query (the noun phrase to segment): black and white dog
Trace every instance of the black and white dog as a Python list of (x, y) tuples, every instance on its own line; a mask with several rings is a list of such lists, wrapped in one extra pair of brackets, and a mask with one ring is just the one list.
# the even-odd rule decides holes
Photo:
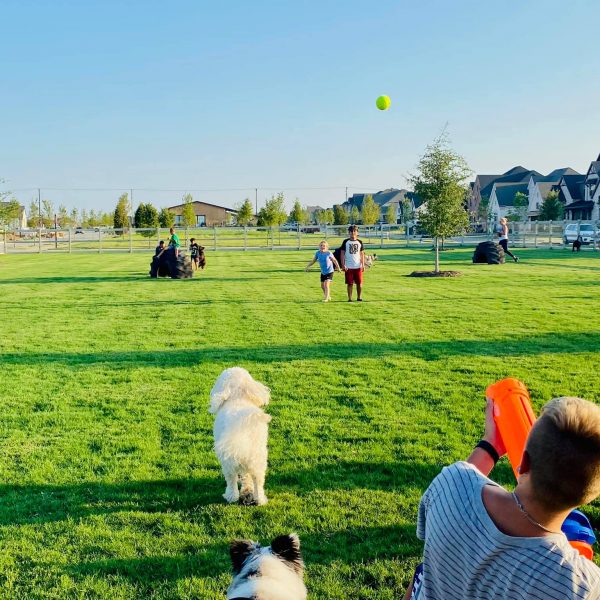
[(233, 581), (227, 592), (227, 600), (305, 600), (307, 596), (307, 591), (303, 581), (304, 565), (300, 550), (300, 542), (297, 534), (281, 535), (274, 539), (269, 547), (261, 547), (258, 543), (247, 540), (236, 540), (231, 543), (230, 552), (233, 568)]

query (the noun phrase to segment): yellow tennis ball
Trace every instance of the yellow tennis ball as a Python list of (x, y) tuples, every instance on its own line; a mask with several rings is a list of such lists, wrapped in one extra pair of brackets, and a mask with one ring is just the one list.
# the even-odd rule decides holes
[(379, 110), (388, 110), (391, 104), (391, 100), (388, 95), (383, 95), (378, 97), (376, 101), (376, 105)]

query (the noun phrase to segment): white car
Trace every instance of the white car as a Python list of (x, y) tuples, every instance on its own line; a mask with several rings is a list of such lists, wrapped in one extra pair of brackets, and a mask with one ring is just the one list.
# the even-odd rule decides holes
[(579, 229), (579, 235), (581, 239), (581, 243), (586, 245), (591, 244), (598, 238), (598, 232), (592, 224), (582, 224), (572, 223), (565, 227), (563, 235), (563, 240), (565, 244), (570, 244), (576, 241), (578, 236), (578, 227)]

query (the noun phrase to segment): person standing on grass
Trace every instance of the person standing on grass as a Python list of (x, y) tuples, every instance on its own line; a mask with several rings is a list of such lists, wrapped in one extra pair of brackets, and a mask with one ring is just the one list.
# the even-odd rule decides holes
[(505, 254), (507, 254), (513, 258), (514, 262), (519, 263), (519, 258), (513, 254), (508, 250), (508, 243), (509, 231), (507, 219), (504, 217), (502, 217), (499, 222), (498, 234), (499, 238), (499, 243), (504, 250)]
[(458, 462), (444, 468), (424, 493), (418, 508), (417, 535), (424, 542), (423, 563), (418, 567), (404, 599), (419, 600), (461, 598), (467, 600), (600, 600), (600, 568), (570, 546), (560, 527), (573, 509), (591, 502), (600, 495), (600, 406), (576, 397), (559, 397), (548, 402), (529, 433), (519, 469), (518, 484), (512, 493), (486, 477), (506, 450), (494, 420), (494, 401), (487, 399), (484, 436), (464, 462)]
[(336, 269), (341, 272), (340, 266), (333, 254), (329, 249), (328, 244), (325, 240), (320, 243), (319, 249), (312, 260), (305, 269), (305, 272), (309, 270), (315, 262), (319, 262), (321, 273), (321, 288), (324, 295), (323, 302), (328, 302), (331, 300), (330, 293), (330, 284), (333, 279), (334, 269)]
[(190, 251), (193, 271), (197, 271), (198, 270), (200, 258), (200, 249), (198, 244), (196, 243), (195, 238), (190, 238)]
[(362, 301), (362, 290), (364, 267), (365, 263), (364, 246), (362, 241), (358, 239), (358, 227), (352, 224), (348, 229), (349, 237), (342, 242), (341, 249), (341, 263), (345, 273), (345, 281), (347, 286), (348, 302), (352, 302), (353, 286), (356, 285), (358, 303)]

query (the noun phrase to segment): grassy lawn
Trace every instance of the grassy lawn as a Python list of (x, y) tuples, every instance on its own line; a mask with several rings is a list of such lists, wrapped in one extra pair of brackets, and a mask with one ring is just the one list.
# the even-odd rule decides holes
[[(321, 599), (397, 599), (403, 592), (422, 549), (415, 537), (416, 510), (421, 493), (444, 465), (466, 457), (483, 430), (483, 393), (488, 383), (509, 375), (526, 381), (537, 411), (550, 398), (568, 393), (599, 401), (600, 322), (597, 317), (600, 270), (599, 254), (522, 250), (520, 265), (471, 266), (469, 249), (444, 252), (443, 268), (463, 270), (461, 278), (436, 280), (406, 278), (407, 273), (428, 268), (433, 254), (424, 250), (385, 250), (365, 280), (364, 304), (347, 304), (341, 276), (334, 277), (332, 304), (321, 304), (318, 272), (302, 272), (313, 252), (209, 253), (207, 270), (191, 281), (149, 280), (149, 255), (0, 255), (0, 288), (2, 295), (0, 517), (0, 598), (223, 598), (229, 580), (228, 542), (237, 536), (267, 541), (279, 534), (295, 530), (302, 539), (310, 597)], [(223, 368), (240, 364), (272, 388), (269, 470), (266, 487), (270, 502), (264, 507), (226, 506), (221, 497), (225, 487), (212, 448), (212, 416), (207, 413), (208, 391)], [(512, 485), (512, 471), (504, 461), (492, 476), (502, 484)], [(585, 509), (597, 529), (600, 525), (600, 503)]]

